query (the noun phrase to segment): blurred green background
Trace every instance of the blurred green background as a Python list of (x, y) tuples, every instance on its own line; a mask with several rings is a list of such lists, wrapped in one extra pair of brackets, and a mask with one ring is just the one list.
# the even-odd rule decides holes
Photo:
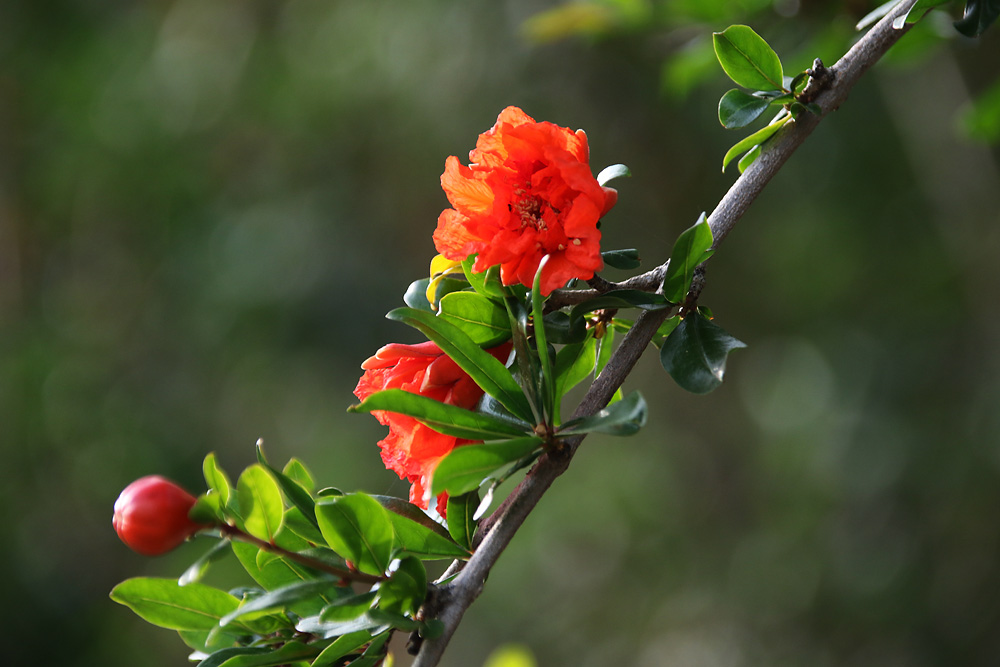
[[(155, 561), (128, 552), (111, 529), (111, 506), (132, 479), (155, 471), (200, 491), (200, 460), (211, 450), (234, 476), (254, 459), (254, 441), (263, 436), (272, 461), (302, 457), (323, 484), (405, 496), (408, 487), (382, 468), (375, 442), (385, 434), (372, 418), (346, 414), (363, 359), (387, 341), (416, 342), (408, 328), (383, 320), (410, 281), (426, 274), (436, 216), (447, 204), (438, 182), (447, 155), (464, 156), (504, 106), (516, 103), (538, 119), (588, 130), (594, 170), (621, 161), (633, 169), (603, 227), (605, 248), (638, 247), (648, 269), (664, 259), (676, 235), (717, 202), (737, 175), (718, 171), (724, 151), (743, 134), (722, 130), (714, 116), (718, 98), (729, 86), (711, 56), (710, 32), (741, 21), (751, 23), (797, 71), (819, 56), (831, 64), (855, 36), (851, 26), (877, 2), (608, 0), (567, 6), (535, 0), (174, 1), (49, 0), (0, 4), (0, 419), (4, 664), (181, 666), (188, 653), (174, 633), (149, 626), (106, 596), (116, 582), (137, 575), (175, 576), (207, 546), (198, 541)], [(632, 439), (592, 438), (504, 556), (446, 654), (448, 667), (480, 666), (494, 648), (511, 640), (526, 643), (542, 665), (730, 666), (759, 665), (994, 665), (1000, 652), (1000, 310), (1000, 176), (997, 151), (967, 136), (996, 137), (995, 116), (970, 110), (978, 97), (999, 105), (1000, 30), (974, 41), (956, 38), (943, 14), (918, 27), (823, 124), (760, 198), (712, 262), (703, 298), (721, 325), (750, 345), (732, 356), (726, 384), (707, 398), (683, 394), (649, 353), (628, 383), (651, 402), (650, 426)]]

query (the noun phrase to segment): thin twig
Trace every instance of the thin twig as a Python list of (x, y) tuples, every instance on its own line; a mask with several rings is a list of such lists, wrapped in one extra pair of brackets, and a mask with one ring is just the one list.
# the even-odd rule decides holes
[[(760, 156), (734, 184), (708, 218), (714, 237), (713, 248), (718, 248), (757, 196), (826, 114), (840, 106), (858, 80), (907, 31), (892, 29), (892, 21), (909, 10), (916, 0), (903, 0), (850, 49), (830, 70), (829, 85), (815, 94), (814, 102), (823, 110), (821, 115), (803, 113), (787, 125), (769, 142)], [(521, 525), (556, 478), (566, 470), (584, 436), (565, 440), (562, 447), (545, 453), (525, 478), (482, 526), (484, 537), (475, 552), (459, 575), (440, 589), (433, 609), (426, 610), (428, 618), (435, 617), (444, 623), (444, 633), (436, 639), (425, 641), (413, 667), (436, 667), (465, 612), (481, 592), (488, 574)], [(670, 310), (643, 312), (581, 402), (573, 416), (589, 416), (604, 408), (629, 374)], [(702, 273), (685, 302), (694, 302), (704, 282)], [(597, 296), (596, 289), (566, 293), (574, 298)]]

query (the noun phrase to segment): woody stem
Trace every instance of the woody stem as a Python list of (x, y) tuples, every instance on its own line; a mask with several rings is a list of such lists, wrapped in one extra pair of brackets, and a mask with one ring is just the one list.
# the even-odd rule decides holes
[(253, 545), (263, 550), (276, 554), (312, 569), (330, 574), (345, 580), (363, 583), (373, 584), (382, 581), (386, 577), (379, 577), (335, 566), (299, 553), (287, 550), (270, 542), (258, 538), (249, 534), (230, 524), (223, 523), (218, 525), (219, 532), (226, 538), (231, 540), (236, 539)]

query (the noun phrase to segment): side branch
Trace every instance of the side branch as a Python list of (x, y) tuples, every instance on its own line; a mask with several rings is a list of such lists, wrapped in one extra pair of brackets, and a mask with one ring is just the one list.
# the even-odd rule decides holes
[[(802, 113), (774, 137), (759, 158), (741, 175), (708, 218), (714, 237), (713, 248), (718, 248), (757, 196), (826, 115), (840, 106), (859, 79), (906, 31), (892, 29), (893, 20), (909, 11), (917, 0), (903, 0), (852, 47), (830, 70), (833, 76), (829, 86), (817, 93), (814, 101), (822, 108), (823, 116)], [(423, 642), (413, 667), (435, 667), (467, 609), (480, 594), (489, 572), (524, 521), (550, 486), (568, 467), (583, 438), (581, 436), (564, 441), (562, 446), (543, 455), (532, 469), (495, 512), (479, 526), (483, 537), (473, 555), (458, 576), (440, 589), (431, 604), (424, 610), (426, 618), (437, 617), (446, 626), (441, 637)], [(649, 343), (658, 327), (671, 311), (662, 310), (643, 312), (583, 399), (573, 417), (593, 415), (607, 405), (614, 393), (622, 384)], [(688, 299), (696, 298), (704, 282), (699, 273)]]

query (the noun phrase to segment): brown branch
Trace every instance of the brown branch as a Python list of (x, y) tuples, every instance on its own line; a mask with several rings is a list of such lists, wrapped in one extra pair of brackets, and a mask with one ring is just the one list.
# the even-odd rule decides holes
[[(768, 143), (760, 156), (734, 184), (708, 218), (714, 237), (713, 248), (718, 248), (757, 196), (826, 114), (838, 108), (860, 78), (907, 31), (892, 29), (892, 21), (909, 10), (916, 0), (904, 0), (897, 5), (863, 37), (829, 71), (828, 86), (815, 93), (814, 102), (822, 109), (822, 116), (804, 112), (787, 125)], [(483, 539), (459, 575), (439, 590), (432, 608), (425, 609), (425, 618), (437, 617), (444, 623), (444, 632), (440, 637), (423, 643), (413, 667), (433, 667), (438, 664), (443, 652), (467, 609), (480, 594), (488, 574), (514, 535), (549, 487), (568, 467), (584, 436), (580, 436), (564, 441), (562, 447), (547, 452), (495, 512), (481, 527)], [(592, 415), (604, 408), (629, 374), (662, 322), (671, 311), (661, 310), (643, 312), (612, 357), (604, 371), (595, 381), (574, 413), (574, 417)], [(701, 272), (686, 302), (693, 302), (704, 283)], [(598, 295), (597, 290), (580, 290), (584, 294)]]

